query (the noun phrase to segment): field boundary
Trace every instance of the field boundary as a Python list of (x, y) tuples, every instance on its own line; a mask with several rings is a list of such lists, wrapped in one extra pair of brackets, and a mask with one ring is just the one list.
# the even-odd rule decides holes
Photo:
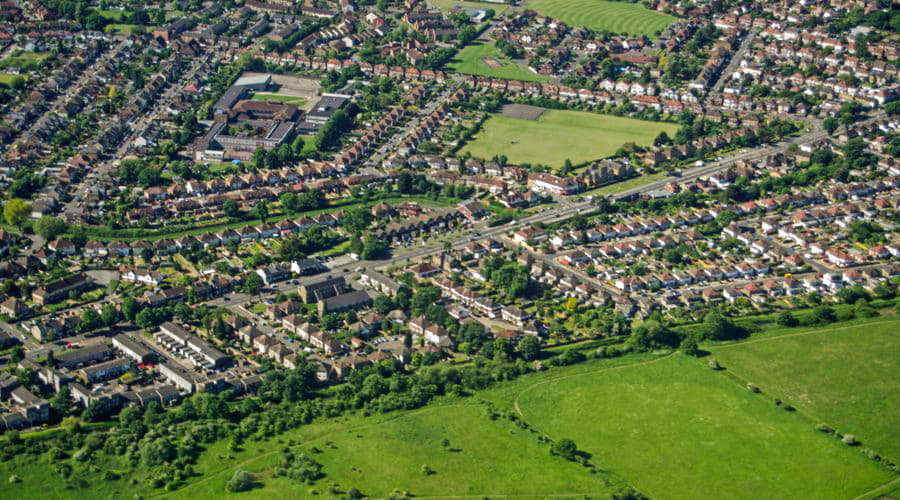
[[(784, 396), (768, 390), (763, 386), (746, 378), (743, 374), (737, 373), (729, 366), (723, 366), (722, 375), (740, 386), (746, 387), (750, 384), (757, 386), (762, 391), (759, 395), (772, 401), (778, 400), (785, 404), (790, 404), (793, 413), (814, 427), (819, 424), (826, 424), (833, 428), (838, 428), (827, 420), (822, 418), (811, 412), (797, 407), (784, 400)], [(712, 346), (712, 348), (718, 347), (723, 348), (746, 345), (787, 338), (803, 337), (823, 333), (827, 333), (870, 325), (893, 323), (897, 320), (886, 320), (884, 321), (876, 321), (828, 329), (822, 329), (791, 334), (782, 335), (718, 346)], [(890, 463), (896, 463), (896, 459), (879, 452), (880, 456)], [(900, 479), (900, 477), (878, 487), (886, 486)], [(875, 464), (884, 467), (882, 462), (873, 460)], [(877, 452), (866, 443), (865, 447)], [(709, 357), (714, 357), (716, 353), (712, 352)], [(702, 358), (695, 358), (699, 363)], [(859, 498), (868, 494), (863, 493)]]
[(706, 347), (715, 349), (726, 348), (770, 341), (787, 338), (798, 337), (819, 334), (870, 325), (874, 325), (897, 322), (900, 320), (887, 320), (875, 321), (826, 329), (816, 329), (802, 332), (790, 333), (757, 339), (751, 339), (729, 343), (710, 345)]

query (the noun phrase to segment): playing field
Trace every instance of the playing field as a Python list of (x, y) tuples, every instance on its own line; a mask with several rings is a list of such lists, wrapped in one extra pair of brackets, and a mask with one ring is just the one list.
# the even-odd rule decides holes
[(471, 1), (465, 0), (427, 0), (427, 5), (437, 8), (446, 13), (457, 7), (469, 11), (493, 9), (496, 17), (500, 15), (509, 8), (508, 4)]
[(863, 324), (796, 331), (786, 330), (785, 335), (708, 348), (723, 366), (737, 375), (756, 384), (765, 391), (790, 403), (806, 414), (845, 433), (854, 434), (862, 445), (900, 462), (900, 318), (880, 318)]
[(548, 379), (521, 392), (515, 401), (525, 420), (555, 438), (572, 438), (580, 449), (592, 454), (592, 461), (621, 477), (652, 498), (789, 498), (850, 499), (890, 481), (892, 474), (849, 447), (816, 431), (807, 421), (772, 404), (767, 398), (749, 392), (724, 374), (707, 369), (702, 362), (679, 353), (653, 361), (615, 369)]
[(546, 110), (537, 120), (529, 120), (499, 115), (494, 115), (484, 123), (483, 129), (462, 150), (480, 158), (490, 158), (499, 154), (506, 155), (511, 163), (547, 164), (556, 167), (561, 166), (567, 158), (576, 163), (600, 159), (611, 155), (626, 142), (634, 142), (639, 145), (650, 145), (660, 132), (666, 131), (671, 137), (679, 127), (674, 124), (652, 122), (594, 113), (564, 110)]
[[(454, 58), (448, 66), (453, 71), (465, 74), (501, 78), (537, 82), (547, 82), (551, 80), (548, 76), (536, 74), (526, 67), (511, 61), (502, 54), (495, 46), (493, 42), (476, 41), (462, 49)], [(492, 60), (499, 64), (487, 61)]]
[(307, 102), (306, 98), (290, 95), (276, 93), (262, 92), (255, 92), (251, 98), (252, 100), (263, 101), (278, 102), (297, 105), (295, 106), (302, 106)]
[(648, 9), (639, 4), (626, 2), (597, 0), (527, 0), (526, 7), (537, 11), (552, 18), (558, 19), (570, 25), (588, 28), (594, 30), (633, 35), (645, 35), (654, 39), (655, 34), (678, 20), (678, 18), (659, 12)]

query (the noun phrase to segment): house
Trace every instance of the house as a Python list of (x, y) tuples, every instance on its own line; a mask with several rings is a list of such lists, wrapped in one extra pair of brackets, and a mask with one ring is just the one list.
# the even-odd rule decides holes
[(78, 273), (67, 277), (47, 284), (36, 289), (32, 293), (32, 301), (37, 304), (42, 305), (49, 304), (57, 302), (72, 292), (78, 292), (89, 286), (90, 282), (84, 273)]
[(315, 303), (323, 299), (333, 297), (342, 293), (346, 290), (347, 286), (345, 278), (341, 276), (339, 277), (331, 277), (315, 282), (302, 284), (298, 289), (298, 293), (303, 302), (309, 304)]
[(362, 273), (359, 280), (362, 285), (387, 295), (390, 296), (394, 296), (400, 290), (401, 286), (400, 284), (388, 276), (376, 270), (369, 269)]
[(372, 298), (366, 290), (360, 290), (329, 297), (318, 301), (318, 309), (320, 314), (327, 312), (339, 312), (367, 307), (372, 304)]
[(5, 315), (11, 319), (16, 319), (28, 315), (31, 311), (27, 304), (15, 297), (8, 299), (1, 304), (0, 305), (0, 313)]
[(521, 327), (525, 324), (525, 322), (531, 318), (531, 315), (513, 306), (506, 306), (501, 309), (501, 316), (504, 321), (507, 321)]

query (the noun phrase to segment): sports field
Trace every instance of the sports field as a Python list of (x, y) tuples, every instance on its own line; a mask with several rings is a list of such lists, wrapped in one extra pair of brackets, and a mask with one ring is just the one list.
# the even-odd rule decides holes
[(302, 106), (306, 103), (306, 99), (307, 98), (283, 94), (266, 92), (255, 92), (251, 98), (252, 100), (278, 102), (289, 104), (293, 104), (297, 106)]
[(437, 8), (446, 13), (451, 11), (455, 7), (469, 11), (493, 9), (495, 13), (495, 16), (499, 16), (509, 8), (509, 5), (500, 3), (494, 3), (465, 0), (427, 0), (426, 3), (430, 6)]
[(637, 3), (597, 0), (527, 0), (525, 7), (562, 21), (572, 26), (585, 27), (593, 30), (632, 35), (645, 35), (651, 38), (655, 38), (655, 33), (664, 29), (669, 25), (676, 22), (678, 18), (659, 12), (648, 9)]
[(837, 440), (819, 433), (807, 421), (772, 404), (767, 398), (749, 392), (727, 376), (706, 368), (702, 362), (679, 353), (651, 361), (610, 370), (547, 379), (520, 392), (515, 403), (526, 421), (554, 438), (572, 438), (580, 449), (592, 454), (592, 461), (626, 480), (652, 498), (792, 498), (851, 499), (889, 481), (893, 476), (889, 472)]
[(788, 402), (818, 421), (823, 422), (844, 433), (853, 434), (865, 446), (895, 461), (900, 461), (900, 319), (894, 317), (871, 320), (860, 324), (801, 330), (785, 330), (783, 335), (708, 348), (724, 367), (740, 377), (757, 385), (767, 392)]
[(526, 67), (511, 61), (496, 48), (493, 42), (476, 41), (462, 49), (454, 58), (448, 66), (452, 71), (465, 74), (537, 82), (550, 82), (549, 76), (536, 74)]
[(616, 116), (566, 110), (545, 110), (535, 121), (502, 115), (494, 115), (484, 123), (482, 130), (461, 150), (481, 158), (490, 158), (499, 154), (506, 155), (511, 163), (547, 164), (556, 167), (561, 166), (567, 158), (576, 163), (600, 159), (610, 156), (626, 142), (634, 142), (639, 145), (650, 145), (660, 132), (666, 131), (671, 137), (679, 128), (675, 124), (651, 122)]

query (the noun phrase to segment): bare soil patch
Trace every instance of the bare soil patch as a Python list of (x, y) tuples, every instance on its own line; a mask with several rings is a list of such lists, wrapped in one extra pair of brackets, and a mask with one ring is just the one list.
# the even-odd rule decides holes
[(487, 65), (492, 68), (499, 68), (503, 66), (503, 64), (495, 58), (493, 57), (485, 57), (484, 59), (483, 57), (483, 62)]
[(520, 104), (508, 104), (503, 106), (499, 114), (503, 116), (533, 121), (538, 119), (544, 112), (546, 108)]

